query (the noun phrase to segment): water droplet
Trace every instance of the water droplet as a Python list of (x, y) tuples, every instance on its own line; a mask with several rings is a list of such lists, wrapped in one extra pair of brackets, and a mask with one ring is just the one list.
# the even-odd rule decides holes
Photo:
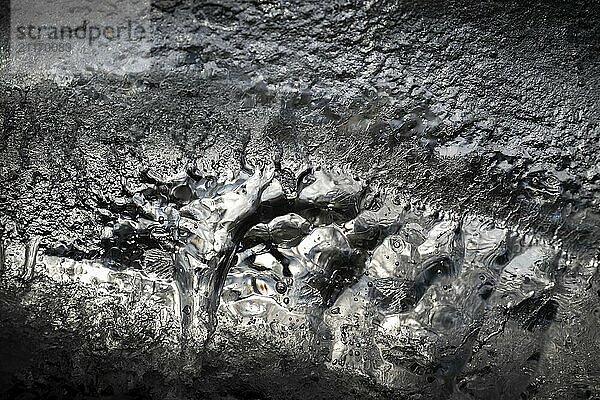
[[(287, 284), (281, 281), (278, 281), (275, 286), (276, 291), (281, 294), (282, 294), (286, 293), (287, 289)], [(289, 302), (289, 299), (288, 300)]]

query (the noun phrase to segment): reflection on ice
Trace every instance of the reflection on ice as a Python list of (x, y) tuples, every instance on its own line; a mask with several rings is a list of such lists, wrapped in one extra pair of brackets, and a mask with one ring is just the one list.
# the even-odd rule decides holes
[[(392, 385), (401, 384), (407, 375), (421, 377), (429, 383), (449, 384), (470, 356), (483, 324), (502, 326), (497, 314), (545, 306), (553, 295), (554, 273), (561, 258), (560, 252), (537, 239), (495, 225), (493, 221), (471, 215), (457, 216), (399, 198), (383, 189), (371, 194), (366, 183), (339, 170), (312, 169), (299, 174), (296, 196), (284, 195), (275, 170), (266, 168), (250, 174), (242, 173), (217, 177), (190, 171), (166, 181), (154, 179), (132, 198), (133, 210), (121, 211), (119, 218), (105, 230), (105, 243), (109, 250), (103, 263), (77, 263), (63, 259), (46, 259), (48, 272), (55, 280), (73, 279), (108, 290), (131, 293), (165, 305), (178, 316), (184, 336), (200, 342), (208, 341), (216, 329), (251, 332), (254, 326), (270, 327), (260, 332), (278, 340), (293, 331), (302, 337), (308, 349), (332, 368), (350, 368)], [(120, 261), (121, 271), (113, 269)]]

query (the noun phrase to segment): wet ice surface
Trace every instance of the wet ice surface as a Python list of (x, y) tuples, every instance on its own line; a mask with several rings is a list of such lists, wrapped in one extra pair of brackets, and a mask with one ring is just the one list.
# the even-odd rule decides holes
[(383, 385), (418, 391), (420, 384), (457, 394), (456, 377), (489, 340), (502, 333), (509, 318), (514, 318), (530, 337), (543, 338), (565, 296), (556, 289), (558, 272), (576, 268), (588, 282), (597, 266), (593, 263), (582, 265), (548, 242), (475, 215), (452, 215), (374, 187), (345, 171), (316, 168), (297, 173), (297, 185), (293, 193), (284, 193), (277, 170), (267, 167), (248, 172), (214, 175), (193, 170), (165, 180), (147, 176), (147, 183), (128, 199), (107, 200), (107, 222), (103, 234), (104, 256), (98, 260), (80, 261), (54, 256), (52, 249), (40, 255), (36, 266), (39, 239), (34, 239), (27, 245), (19, 279), (30, 280), (33, 274), (45, 274), (57, 283), (74, 282), (93, 289), (96, 296), (116, 296), (121, 305), (150, 304), (152, 311), (151, 329), (178, 328), (170, 340), (197, 344), (198, 349), (232, 336), (246, 336), (303, 349), (307, 357), (331, 369), (369, 376)]

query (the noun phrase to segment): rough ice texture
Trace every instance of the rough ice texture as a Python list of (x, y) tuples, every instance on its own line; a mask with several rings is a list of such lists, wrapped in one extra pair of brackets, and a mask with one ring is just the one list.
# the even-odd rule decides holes
[[(155, 42), (153, 73), (125, 78), (91, 74), (38, 80), (4, 75), (1, 85), (0, 198), (1, 235), (0, 384), (2, 396), (57, 397), (127, 395), (136, 398), (477, 398), (591, 398), (600, 395), (597, 330), (600, 286), (596, 270), (599, 242), (599, 76), (597, 7), (590, 3), (542, 1), (520, 5), (496, 2), (241, 2), (204, 3), (161, 1), (154, 4)], [(233, 183), (243, 172), (274, 164), (285, 199), (297, 194), (298, 182), (309, 186), (313, 178), (297, 175), (311, 165), (341, 171), (339, 183), (323, 182), (317, 191), (304, 191), (288, 219), (258, 221), (244, 238), (230, 238), (246, 245), (229, 265), (218, 300), (212, 296), (215, 319), (191, 334), (182, 330), (181, 284), (174, 277), (170, 230), (155, 230), (151, 239), (114, 244), (114, 219), (146, 204), (138, 195), (151, 186), (165, 186), (177, 207), (160, 207), (154, 223), (168, 224), (175, 212), (192, 220), (202, 218), (203, 208), (182, 209), (191, 198), (186, 171), (204, 170)], [(407, 223), (404, 209), (376, 216), (380, 200), (375, 192), (429, 209)], [(327, 260), (338, 252), (356, 267), (329, 285), (315, 264), (330, 272)], [(290, 264), (288, 277), (279, 259), (258, 247), (273, 242)], [(356, 178), (369, 184), (360, 204), (352, 198)], [(301, 203), (326, 210), (324, 214), (303, 215)], [(320, 246), (314, 232), (330, 237), (335, 247)], [(326, 205), (341, 196), (342, 212)], [(429, 264), (438, 242), (443, 257)], [(508, 242), (513, 253), (498, 252), (501, 242)], [(207, 185), (198, 198), (214, 196)]]

